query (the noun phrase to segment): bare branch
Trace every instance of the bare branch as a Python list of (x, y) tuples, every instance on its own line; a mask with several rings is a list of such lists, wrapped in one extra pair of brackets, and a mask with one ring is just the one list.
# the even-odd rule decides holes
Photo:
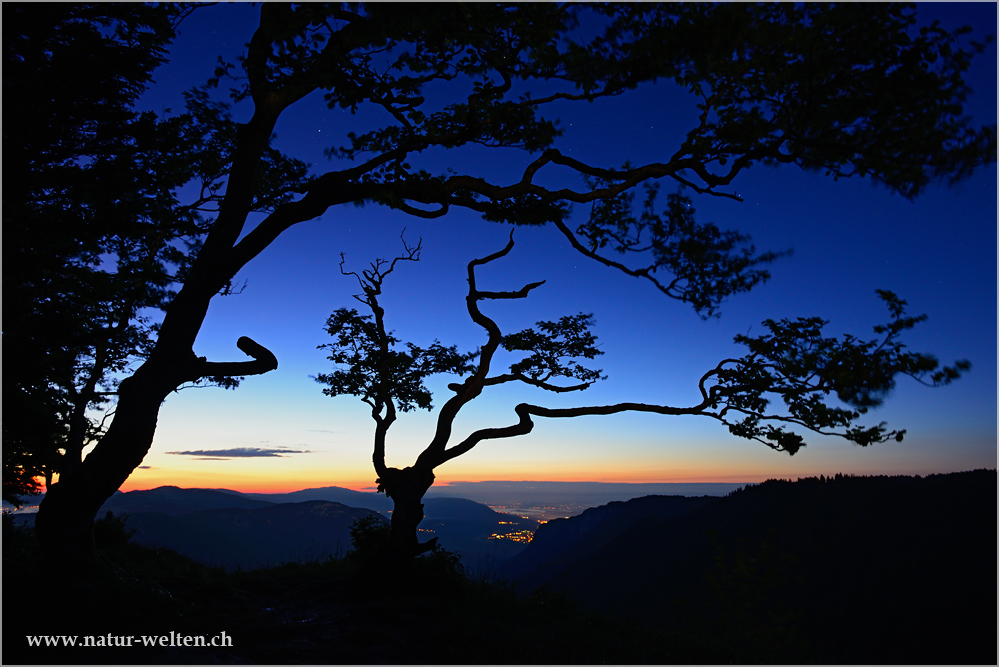
[(254, 361), (236, 362), (210, 362), (201, 357), (196, 367), (194, 379), (205, 377), (227, 377), (263, 374), (278, 368), (278, 361), (274, 354), (248, 337), (242, 336), (237, 341), (237, 347), (248, 356), (252, 357)]
[(574, 249), (586, 256), (599, 262), (606, 266), (620, 270), (630, 276), (644, 278), (652, 282), (661, 292), (675, 299), (677, 295), (670, 291), (671, 285), (664, 285), (653, 276), (648, 268), (632, 269), (621, 263), (598, 254), (594, 251), (582, 245), (574, 233), (561, 221), (552, 221), (556, 228), (563, 233)]
[(490, 299), (494, 300), (507, 299), (515, 299), (524, 298), (528, 295), (530, 291), (546, 283), (544, 280), (537, 282), (531, 283), (516, 291), (488, 292), (476, 291), (474, 296), (478, 299)]
[(448, 213), (450, 209), (449, 204), (445, 203), (441, 204), (439, 209), (432, 211), (427, 211), (410, 206), (404, 202), (395, 203), (395, 208), (412, 216), (425, 219), (434, 219), (442, 217)]

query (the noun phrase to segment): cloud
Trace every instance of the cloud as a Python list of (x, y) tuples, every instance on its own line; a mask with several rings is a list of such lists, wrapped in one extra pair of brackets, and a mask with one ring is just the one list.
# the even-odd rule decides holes
[(141, 465), (137, 467), (139, 468), (137, 469), (150, 469), (153, 467), (151, 466), (145, 465)]
[(234, 458), (269, 457), (282, 457), (288, 454), (307, 454), (312, 452), (308, 450), (294, 450), (282, 448), (274, 448), (270, 449), (253, 447), (241, 447), (237, 448), (214, 450), (193, 450), (165, 452), (169, 454), (197, 457), (201, 460), (220, 460)]

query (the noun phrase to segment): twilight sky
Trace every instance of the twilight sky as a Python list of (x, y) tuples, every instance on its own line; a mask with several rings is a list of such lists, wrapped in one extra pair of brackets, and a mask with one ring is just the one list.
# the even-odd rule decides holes
[[(830, 321), (826, 335), (851, 333), (867, 339), (888, 314), (873, 290), (891, 289), (910, 302), (910, 312), (931, 317), (904, 339), (912, 350), (934, 353), (946, 364), (965, 357), (974, 364), (970, 373), (950, 387), (931, 389), (904, 378), (883, 407), (868, 414), (868, 421), (908, 430), (905, 440), (862, 448), (837, 438), (804, 433), (808, 445), (793, 457), (730, 435), (724, 426), (709, 418), (627, 414), (562, 420), (537, 420), (532, 434), (516, 439), (486, 441), (436, 470), (439, 485), (455, 481), (520, 480), (635, 482), (753, 481), (823, 474), (930, 474), (996, 466), (996, 169), (994, 165), (955, 187), (933, 187), (912, 203), (862, 180), (833, 181), (792, 167), (751, 169), (734, 184), (744, 202), (693, 195), (699, 219), (751, 235), (758, 250), (795, 249), (771, 267), (772, 281), (723, 305), (721, 318), (703, 321), (690, 309), (643, 283), (580, 256), (554, 228), (517, 228), (513, 253), (476, 273), (481, 290), (514, 290), (539, 279), (548, 281), (527, 299), (481, 305), (506, 333), (578, 311), (593, 313), (603, 356), (596, 361), (609, 378), (582, 393), (556, 395), (525, 387), (497, 386), (466, 407), (455, 424), (457, 439), (476, 429), (514, 423), (513, 405), (524, 401), (553, 407), (634, 401), (682, 406), (697, 402), (697, 379), (721, 359), (742, 352), (731, 340), (738, 333), (760, 334), (762, 319), (818, 315)], [(234, 342), (245, 334), (271, 349), (280, 361), (277, 371), (246, 379), (238, 390), (187, 388), (166, 399), (151, 453), (121, 489), (126, 491), (168, 484), (274, 492), (319, 486), (374, 487), (371, 453), (373, 425), (365, 405), (351, 397), (327, 398), (310, 376), (331, 370), (319, 345), (328, 341), (322, 326), (333, 309), (356, 304), (357, 284), (337, 270), (341, 251), (348, 270), (361, 270), (377, 257), (391, 258), (401, 249), (400, 232), (411, 244), (423, 238), (422, 262), (401, 264), (384, 285), (386, 323), (401, 340), (426, 345), (435, 339), (470, 350), (485, 342), (484, 332), (470, 321), (464, 307), (466, 263), (504, 247), (510, 229), (459, 209), (439, 220), (422, 220), (376, 206), (329, 209), (321, 218), (291, 228), (237, 277), (245, 292), (215, 300), (194, 351), (214, 361), (243, 360)], [(565, 131), (555, 146), (573, 157), (604, 166), (655, 161), (670, 154), (694, 120), (694, 99), (667, 83), (596, 103), (553, 110)], [(232, 3), (198, 9), (182, 24), (180, 37), (142, 104), (155, 111), (183, 107), (181, 92), (209, 79), (220, 54), (233, 61), (253, 33), (260, 7)], [(329, 166), (322, 149), (343, 143), (346, 132), (382, 120), (363, 107), (358, 115), (327, 110), (320, 95), (312, 95), (285, 113), (277, 128), (277, 145), (322, 173)], [(425, 156), (426, 167), (437, 172), (449, 166), (502, 182), (517, 180), (531, 157), (514, 151), (467, 149)], [(433, 413), (405, 413), (389, 432), (388, 465), (410, 465), (433, 432)], [(996, 52), (994, 43), (975, 62), (969, 76), (974, 93), (965, 109), (976, 124), (996, 123)], [(939, 18), (948, 29), (970, 23), (979, 37), (997, 24), (995, 3), (920, 5), (920, 17)], [(443, 376), (430, 384), (440, 405), (449, 396)], [(547, 182), (577, 183), (554, 170)], [(234, 108), (238, 120), (249, 116), (248, 102)]]

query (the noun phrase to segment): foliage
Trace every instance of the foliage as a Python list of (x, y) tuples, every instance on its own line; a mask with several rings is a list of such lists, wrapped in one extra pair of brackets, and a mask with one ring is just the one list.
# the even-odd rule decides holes
[[(819, 432), (829, 429), (844, 428), (837, 434), (861, 446), (893, 439), (901, 441), (906, 431), (887, 431), (883, 422), (873, 427), (858, 426), (853, 423), (871, 408), (880, 405), (903, 374), (931, 386), (947, 385), (970, 368), (970, 362), (960, 359), (954, 365), (940, 368), (938, 361), (930, 355), (908, 352), (898, 338), (901, 332), (926, 319), (925, 315), (915, 317), (905, 316), (905, 302), (890, 291), (878, 290), (877, 294), (887, 305), (891, 314), (891, 322), (873, 327), (876, 334), (884, 334), (882, 340), (862, 341), (847, 333), (842, 339), (822, 337), (822, 329), (828, 322), (817, 317), (763, 321), (771, 333), (753, 338), (738, 334), (734, 340), (748, 347), (750, 354), (740, 360), (726, 360), (701, 380), (702, 393), (710, 380), (706, 396), (714, 413), (736, 435), (756, 440), (793, 455), (804, 443), (801, 436), (761, 422), (773, 420), (800, 425)], [(765, 394), (777, 395), (785, 403), (786, 413), (768, 409), (770, 401)], [(829, 406), (826, 397), (833, 393), (847, 408)], [(730, 411), (746, 415), (740, 422), (729, 421), (725, 414)]]
[(563, 316), (557, 321), (540, 321), (536, 323), (537, 329), (527, 329), (502, 337), (500, 345), (510, 352), (525, 352), (530, 354), (510, 366), (511, 375), (526, 376), (537, 382), (546, 382), (555, 377), (577, 378), (588, 385), (597, 380), (606, 378), (599, 371), (580, 366), (576, 359), (592, 359), (604, 352), (596, 348), (596, 337), (588, 330), (594, 324), (593, 315), (581, 313), (573, 316)]
[[(5, 42), (4, 91), (21, 102), (8, 114), (4, 145), (10, 178), (5, 179), (4, 218), (8, 242), (4, 249), (6, 305), (5, 343), (18, 354), (10, 355), (4, 385), (9, 408), (19, 410), (23, 419), (5, 422), (5, 499), (38, 488), (34, 478), (43, 474), (51, 487), (53, 473), (72, 474), (81, 462), (83, 448), (100, 440), (106, 424), (93, 418), (93, 409), (104, 407), (117, 395), (120, 379), (153, 351), (159, 330), (154, 312), (168, 308), (176, 286), (186, 279), (212, 221), (202, 215), (214, 212), (236, 142), (236, 127), (225, 105), (215, 104), (197, 90), (187, 96), (187, 112), (166, 118), (133, 110), (137, 99), (151, 82), (153, 70), (164, 61), (178, 21), (191, 9), (183, 5), (111, 5), (63, 5), (56, 12), (25, 4), (5, 8), (12, 34)], [(269, 151), (259, 178), (274, 187), (275, 171), (298, 179), (306, 166)], [(191, 183), (200, 184), (201, 194), (194, 202), (180, 202), (180, 188)], [(270, 199), (253, 203), (262, 210), (282, 201), (274, 193)], [(216, 377), (214, 383), (230, 388), (239, 384), (233, 377)]]
[(119, 547), (128, 543), (136, 531), (127, 527), (126, 522), (129, 515), (116, 516), (109, 510), (103, 518), (94, 522), (94, 540), (98, 549)]
[(184, 264), (184, 240), (200, 234), (195, 213), (179, 205), (174, 190), (188, 180), (187, 157), (194, 148), (187, 134), (188, 118), (161, 121), (151, 113), (138, 113), (132, 108), (164, 57), (182, 6), (112, 5), (62, 5), (57, 8), (17, 5), (5, 8), (4, 93), (17, 101), (5, 117), (4, 158), (6, 167), (4, 210), (5, 317), (4, 340), (8, 350), (3, 389), (8, 409), (19, 413), (20, 419), (4, 421), (4, 498), (32, 489), (31, 477), (71, 470), (79, 462), (83, 447), (99, 438), (103, 426), (87, 416), (88, 409), (105, 404), (118, 385), (116, 377), (153, 348), (156, 329), (148, 313), (169, 303), (170, 267)]
[[(132, 105), (148, 83), (172, 36), (171, 12), (143, 6), (83, 5), (47, 9), (30, 5), (5, 6), (3, 93), (19, 102), (9, 107), (4, 126), (5, 196), (3, 200), (4, 217), (5, 313), (4, 341), (9, 351), (4, 377), (5, 403), (21, 418), (4, 422), (4, 498), (14, 500), (20, 492), (36, 490), (30, 478), (57, 468), (71, 436), (85, 443), (95, 435), (95, 424), (80, 427), (81, 407), (105, 401), (94, 392), (109, 371), (122, 370), (128, 357), (151, 343), (143, 321), (132, 327), (128, 324), (139, 308), (153, 306), (163, 298), (163, 276), (151, 265), (157, 255), (170, 253), (157, 238), (155, 216), (169, 205), (151, 181), (154, 177), (169, 182), (168, 158), (154, 118), (134, 113)], [(107, 269), (118, 255), (117, 271)]]
[[(475, 267), (504, 257), (515, 246), (512, 237), (504, 249), (485, 258), (472, 260), (468, 265), (469, 292), (465, 302), (471, 319), (487, 332), (487, 341), (477, 352), (463, 355), (436, 342), (431, 350), (444, 351), (451, 364), (424, 364), (418, 372), (396, 373), (397, 368), (410, 369), (416, 357), (402, 357), (390, 348), (397, 340), (385, 332), (384, 311), (378, 301), (383, 282), (400, 259), (418, 260), (418, 255), (406, 245), (407, 254), (392, 261), (376, 260), (371, 270), (358, 277), (365, 295), (356, 297), (372, 309), (373, 316), (359, 316), (356, 311), (339, 310), (328, 320), (327, 331), (336, 337), (334, 342), (319, 347), (333, 350), (332, 362), (350, 360), (350, 366), (330, 374), (319, 374), (315, 379), (326, 386), (322, 392), (328, 396), (355, 395), (371, 406), (376, 428), (374, 462), (379, 478), (379, 489), (391, 496), (397, 495), (393, 487), (414, 489), (420, 484), (426, 485), (414, 498), (419, 499), (432, 481), (432, 470), (446, 461), (467, 451), (483, 438), (506, 437), (492, 430), (477, 431), (457, 445), (448, 448), (453, 420), (464, 405), (478, 396), (485, 387), (514, 382), (521, 382), (550, 391), (561, 392), (581, 391), (602, 377), (600, 371), (583, 367), (577, 360), (594, 358), (601, 353), (589, 328), (593, 322), (592, 315), (582, 314), (537, 323), (537, 329), (528, 329), (504, 336), (495, 322), (480, 311), (478, 301), (523, 298), (543, 283), (532, 283), (517, 291), (481, 291), (476, 284)], [(431, 373), (449, 373), (469, 377), (462, 383), (448, 385), (455, 394), (439, 411), (437, 432), (412, 469), (390, 469), (385, 464), (385, 435), (395, 419), (395, 405), (404, 413), (415, 406), (432, 409), (431, 398), (423, 383), (424, 378)], [(524, 356), (510, 365), (509, 373), (490, 375), (494, 354), (501, 347)], [(558, 378), (574, 378), (582, 382), (569, 386), (552, 384)], [(413, 344), (408, 344), (410, 350), (421, 350)], [(343, 323), (354, 324), (349, 329)], [(418, 404), (413, 397), (422, 398)]]
[[(771, 278), (769, 272), (755, 267), (770, 263), (791, 252), (767, 252), (756, 256), (754, 246), (742, 246), (750, 241), (750, 237), (731, 230), (721, 231), (714, 223), (697, 223), (691, 199), (681, 192), (668, 195), (666, 210), (656, 214), (655, 205), (659, 190), (658, 184), (644, 184), (645, 196), (638, 217), (634, 212), (634, 191), (594, 202), (589, 217), (572, 233), (562, 222), (557, 225), (579, 251), (605, 264), (650, 281), (665, 295), (691, 305), (703, 317), (717, 316), (720, 304), (729, 296), (748, 291)], [(608, 246), (618, 254), (634, 253), (650, 262), (648, 266), (634, 269), (597, 252)], [(589, 179), (589, 185), (594, 191), (610, 184), (603, 179)]]
[(390, 392), (400, 412), (407, 412), (416, 408), (432, 410), (432, 396), (423, 381), (431, 375), (442, 373), (461, 375), (468, 373), (468, 355), (459, 353), (455, 346), (445, 347), (435, 340), (428, 348), (422, 348), (412, 343), (406, 343), (406, 352), (393, 349), (399, 340), (390, 333), (379, 332), (370, 315), (361, 316), (356, 309), (338, 309), (327, 320), (326, 331), (335, 338), (336, 343), (320, 345), (320, 349), (330, 349), (331, 353), (328, 359), (342, 368), (331, 373), (317, 375), (316, 380), (329, 386), (322, 391), (327, 395), (334, 396), (343, 394), (360, 396), (363, 401), (375, 408), (379, 394)]
[[(507, 247), (491, 256), (469, 262), (467, 309), (472, 320), (486, 330), (489, 338), (479, 351), (469, 379), (448, 386), (455, 394), (438, 412), (437, 431), (412, 468), (397, 470), (385, 465), (385, 437), (395, 417), (390, 406), (384, 418), (380, 409), (396, 402), (403, 406), (416, 387), (425, 392), (421, 377), (366, 375), (362, 369), (387, 367), (393, 359), (387, 345), (359, 345), (357, 340), (388, 339), (384, 331), (384, 312), (376, 298), (389, 271), (376, 269), (386, 263), (380, 259), (362, 281), (375, 321), (351, 311), (353, 319), (368, 327), (364, 336), (342, 334), (343, 329), (329, 330), (340, 335), (334, 343), (323, 346), (353, 354), (354, 365), (333, 375), (316, 376), (328, 396), (355, 395), (379, 410), (371, 412), (376, 422), (374, 461), (380, 489), (393, 496), (392, 483), (409, 475), (422, 474), (425, 486), (416, 495), (417, 502), (433, 479), (431, 470), (467, 452), (483, 440), (525, 435), (533, 430), (532, 416), (559, 418), (635, 411), (672, 415), (701, 415), (719, 420), (733, 435), (751, 439), (793, 456), (805, 443), (803, 435), (784, 428), (793, 425), (821, 434), (837, 435), (862, 446), (891, 439), (902, 441), (905, 430), (888, 431), (884, 422), (870, 427), (856, 423), (870, 408), (880, 405), (902, 375), (932, 386), (948, 385), (971, 367), (965, 359), (944, 367), (931, 355), (908, 352), (898, 336), (927, 318), (905, 315), (906, 302), (890, 291), (876, 291), (888, 307), (892, 320), (873, 328), (880, 340), (863, 341), (848, 333), (840, 338), (821, 336), (827, 322), (816, 317), (763, 322), (770, 334), (753, 338), (738, 334), (734, 340), (750, 349), (744, 358), (723, 360), (699, 379), (700, 403), (692, 406), (671, 406), (630, 402), (608, 405), (548, 408), (521, 402), (515, 409), (519, 422), (505, 427), (481, 428), (449, 448), (452, 425), (460, 410), (486, 387), (517, 381), (553, 392), (581, 391), (603, 376), (578, 364), (577, 358), (591, 359), (601, 353), (590, 330), (592, 315), (565, 316), (556, 322), (539, 321), (536, 328), (504, 336), (497, 324), (478, 309), (480, 299), (523, 298), (543, 283), (533, 283), (516, 292), (488, 292), (477, 289), (475, 267), (504, 257), (514, 247), (512, 235)], [(512, 364), (509, 373), (490, 375), (493, 354), (500, 346), (527, 355)], [(558, 386), (548, 380), (563, 377), (583, 380), (578, 386)], [(831, 394), (848, 407), (829, 404)], [(783, 399), (783, 410), (771, 401), (773, 396)], [(422, 511), (408, 529), (415, 533)], [(428, 393), (422, 407), (431, 408)]]
[(935, 179), (955, 180), (968, 175), (975, 165), (995, 161), (995, 127), (963, 128), (961, 105), (969, 90), (962, 76), (984, 43), (960, 44), (968, 28), (949, 33), (937, 23), (917, 28), (914, 5), (884, 4), (873, 6), (817, 4), (789, 5), (739, 3), (726, 5), (673, 6), (631, 6), (619, 14), (607, 35), (593, 45), (601, 53), (623, 53), (633, 80), (655, 73), (672, 78), (699, 97), (700, 121), (673, 158), (695, 159), (696, 189), (710, 189), (730, 183), (737, 173), (753, 164), (793, 164), (835, 177), (865, 176), (911, 199)]
[[(237, 63), (220, 62), (209, 84), (188, 93), (185, 113), (163, 119), (133, 112), (132, 104), (159, 60), (185, 5), (65, 5), (56, 13), (17, 6), (6, 21), (4, 86), (32, 142), (52, 126), (50, 169), (37, 170), (29, 144), (5, 133), (5, 167), (26, 177), (4, 201), (5, 230), (11, 220), (14, 246), (54, 258), (33, 265), (28, 251), (6, 266), (29, 269), (18, 280), (8, 350), (43, 341), (11, 378), (22, 378), (15, 401), (41, 407), (42, 428), (10, 436), (26, 480), (38, 471), (45, 457), (27, 457), (59, 443), (68, 411), (76, 419), (68, 458), (74, 471), (48, 492), (39, 512), (39, 533), (67, 542), (67, 526), (83, 526), (142, 460), (153, 439), (159, 406), (172, 391), (194, 381), (235, 386), (239, 378), (276, 369), (275, 355), (243, 336), (236, 345), (254, 360), (226, 364), (197, 357), (192, 349), (213, 297), (233, 292), (236, 273), (290, 227), (343, 205), (375, 203), (429, 219), (461, 207), (510, 224), (555, 224), (584, 255), (642, 277), (659, 267), (675, 274), (663, 290), (710, 317), (723, 299), (763, 282), (772, 253), (756, 255), (740, 234), (694, 223), (680, 196), (668, 198), (666, 214), (627, 215), (614, 199), (643, 183), (668, 179), (695, 192), (739, 199), (731, 185), (740, 172), (756, 164), (793, 164), (839, 177), (862, 175), (906, 196), (915, 196), (933, 179), (957, 180), (995, 159), (995, 128), (971, 128), (960, 111), (967, 89), (961, 75), (981, 46), (933, 25), (917, 30), (911, 7), (895, 5), (830, 5), (656, 4), (652, 5), (464, 4), (441, 6), (362, 4), (262, 4), (260, 24)], [(441, 409), (440, 426), (412, 478), (392, 483), (415, 498), (432, 480), (432, 468), (489, 438), (527, 433), (533, 416), (577, 415), (519, 405), (517, 425), (483, 430), (448, 448), (450, 418), (489, 385), (515, 381), (558, 391), (580, 391), (600, 374), (560, 359), (542, 340), (560, 341), (571, 354), (588, 349), (580, 317), (551, 323), (565, 331), (510, 344), (532, 349), (518, 372), (489, 377), (487, 365), (503, 336), (476, 304), (484, 299), (524, 297), (536, 284), (515, 292), (481, 293), (471, 284), (469, 314), (490, 336), (476, 359), (440, 344), (398, 350), (367, 290), (363, 299), (374, 319), (344, 310), (328, 324), (337, 340), (329, 389), (363, 396), (376, 419), (376, 470), (384, 480), (384, 435), (396, 412), (432, 405), (422, 380), (438, 370), (467, 377)], [(548, 110), (613, 96), (654, 81), (673, 82), (689, 93), (701, 112), (679, 147), (654, 163), (618, 168), (583, 163), (558, 151), (560, 125)], [(337, 160), (319, 174), (270, 145), (280, 116), (311, 94), (362, 118), (327, 149)], [(522, 157), (522, 176), (505, 185), (482, 177), (480, 156), (466, 164), (466, 147), (516, 150)], [(100, 397), (98, 386), (118, 392), (118, 413), (87, 459), (78, 461), (86, 436), (85, 408)], [(630, 231), (643, 229), (654, 239), (650, 268), (633, 270), (599, 255), (603, 243), (632, 250)], [(548, 189), (538, 173), (558, 169), (590, 179), (591, 187)], [(597, 216), (573, 233), (565, 224), (573, 203), (596, 203)], [(439, 150), (451, 151), (448, 170), (431, 174), (420, 159)], [(252, 101), (253, 113), (243, 125), (232, 122), (229, 105)], [(78, 31), (48, 51), (32, 41), (63, 30)], [(166, 307), (160, 327), (140, 320), (147, 310)], [(31, 322), (45, 335), (11, 344)], [(547, 385), (547, 375), (582, 380), (574, 386)], [(181, 204), (179, 187), (199, 184), (198, 194)], [(49, 93), (62, 90), (81, 95), (64, 103)], [(367, 279), (373, 289), (384, 272), (376, 265)], [(668, 409), (667, 414), (692, 414), (695, 408)], [(40, 297), (37, 313), (25, 294)], [(51, 52), (54, 70), (40, 67)], [(219, 99), (225, 81), (230, 100)]]
[(351, 544), (358, 558), (366, 558), (374, 554), (387, 538), (389, 528), (387, 522), (378, 515), (372, 514), (355, 520), (350, 529)]

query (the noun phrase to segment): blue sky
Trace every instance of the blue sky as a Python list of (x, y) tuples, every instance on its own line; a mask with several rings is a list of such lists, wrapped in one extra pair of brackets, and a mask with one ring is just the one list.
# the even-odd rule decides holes
[[(826, 332), (870, 337), (887, 312), (873, 290), (890, 289), (909, 301), (911, 312), (930, 316), (906, 338), (911, 349), (933, 353), (946, 363), (967, 357), (973, 371), (949, 388), (930, 389), (904, 379), (882, 409), (871, 412), (869, 420), (909, 430), (904, 441), (861, 448), (839, 439), (814, 435), (794, 458), (734, 436), (714, 420), (627, 414), (566, 420), (538, 420), (533, 434), (517, 439), (488, 441), (437, 470), (439, 482), (491, 480), (605, 481), (610, 482), (750, 481), (817, 474), (924, 474), (996, 466), (996, 170), (994, 165), (955, 187), (934, 186), (912, 203), (860, 179), (838, 181), (792, 168), (753, 168), (734, 183), (744, 202), (694, 195), (698, 218), (751, 235), (758, 250), (794, 249), (794, 254), (772, 265), (772, 281), (726, 303), (719, 319), (703, 321), (688, 307), (667, 299), (651, 287), (577, 255), (554, 228), (517, 228), (512, 255), (478, 272), (483, 289), (517, 289), (529, 282), (548, 281), (527, 299), (482, 305), (507, 333), (566, 314), (593, 312), (603, 355), (597, 361), (609, 379), (580, 394), (556, 395), (520, 387), (497, 387), (465, 408), (455, 426), (459, 436), (478, 428), (513, 423), (513, 405), (525, 401), (553, 407), (626, 401), (682, 405), (697, 401), (696, 380), (721, 359), (739, 353), (731, 338), (738, 333), (760, 334), (762, 319), (818, 315), (832, 321)], [(171, 484), (274, 491), (329, 485), (363, 488), (373, 484), (370, 453), (373, 422), (358, 399), (325, 397), (310, 376), (331, 368), (318, 346), (326, 341), (322, 323), (336, 307), (355, 306), (356, 283), (337, 270), (341, 251), (348, 270), (360, 270), (377, 257), (391, 258), (401, 249), (400, 232), (411, 242), (423, 238), (422, 262), (403, 264), (386, 282), (382, 301), (388, 325), (400, 339), (426, 345), (434, 339), (471, 350), (485, 339), (464, 310), (466, 263), (504, 247), (510, 229), (461, 210), (429, 222), (375, 206), (338, 208), (289, 230), (236, 278), (248, 284), (243, 294), (215, 299), (194, 351), (215, 361), (241, 360), (235, 339), (246, 334), (275, 352), (281, 364), (276, 371), (246, 380), (238, 390), (185, 389), (167, 398), (152, 450), (124, 490)], [(671, 153), (693, 119), (693, 100), (666, 84), (642, 87), (628, 95), (558, 111), (565, 132), (555, 145), (570, 156), (606, 166), (653, 161)], [(238, 4), (201, 8), (184, 22), (170, 63), (156, 72), (157, 83), (142, 101), (151, 109), (182, 108), (181, 92), (209, 79), (219, 54), (232, 60), (252, 34), (260, 8)], [(329, 110), (316, 94), (284, 114), (277, 128), (277, 145), (321, 172), (328, 164), (321, 151), (377, 118)], [(530, 158), (516, 152), (477, 149), (427, 155), (425, 162), (433, 172), (452, 165), (505, 183), (517, 179)], [(975, 92), (966, 109), (976, 123), (996, 123), (996, 52), (994, 44), (976, 60), (969, 77)], [(409, 466), (432, 433), (434, 415), (409, 413), (389, 433), (388, 465)], [(996, 23), (996, 4), (921, 6), (920, 13), (941, 17), (947, 28), (966, 23), (991, 29)], [(287, 455), (211, 460), (168, 452), (241, 448), (286, 449)], [(436, 384), (439, 405), (448, 395), (443, 377)], [(569, 176), (554, 171), (544, 176), (554, 183)]]

